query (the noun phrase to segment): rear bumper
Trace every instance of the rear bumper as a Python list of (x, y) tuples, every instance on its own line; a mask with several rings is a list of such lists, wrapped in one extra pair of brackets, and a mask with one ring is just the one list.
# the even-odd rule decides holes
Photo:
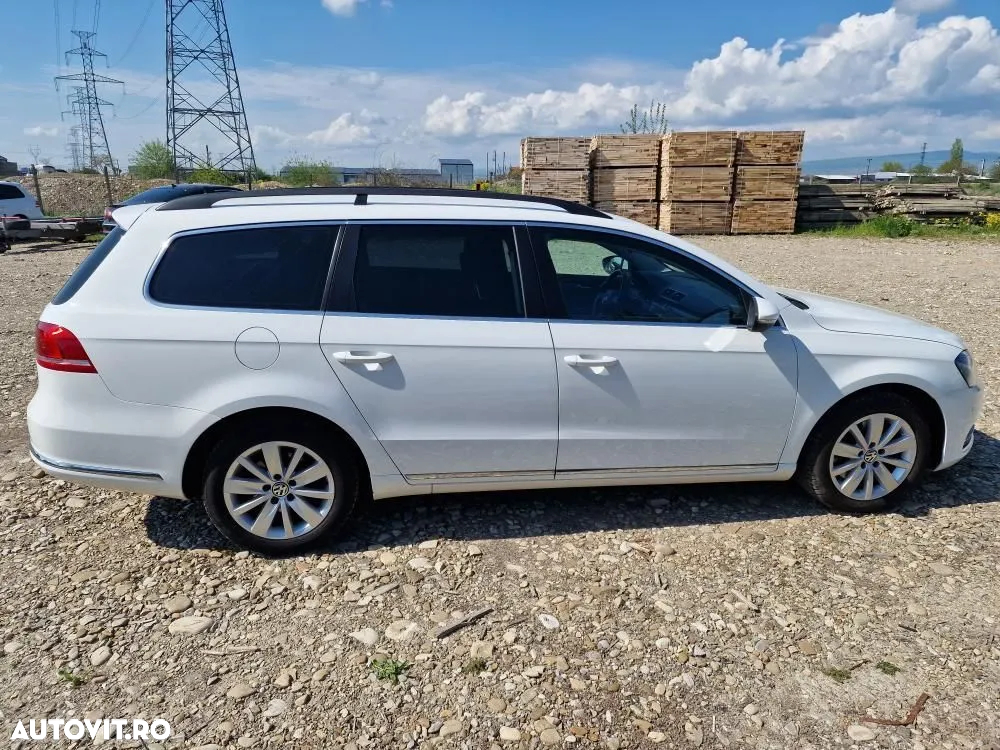
[(55, 372), (39, 368), (39, 387), (27, 410), (31, 458), (50, 475), (79, 484), (183, 499), (182, 474), (187, 454), (197, 437), (217, 419), (212, 415), (190, 409), (125, 402), (112, 395), (98, 375)]
[(976, 422), (981, 413), (984, 396), (981, 386), (954, 391), (939, 400), (945, 420), (945, 437), (941, 461), (934, 470), (945, 469), (959, 462), (971, 451), (974, 441), (974, 430)]

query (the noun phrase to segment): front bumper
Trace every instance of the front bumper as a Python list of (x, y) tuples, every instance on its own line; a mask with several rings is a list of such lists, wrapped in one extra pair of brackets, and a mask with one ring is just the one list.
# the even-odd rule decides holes
[(934, 470), (941, 470), (952, 466), (960, 461), (971, 451), (974, 441), (974, 431), (976, 422), (981, 414), (984, 396), (981, 386), (977, 386), (954, 391), (939, 399), (945, 422), (945, 435), (941, 460)]

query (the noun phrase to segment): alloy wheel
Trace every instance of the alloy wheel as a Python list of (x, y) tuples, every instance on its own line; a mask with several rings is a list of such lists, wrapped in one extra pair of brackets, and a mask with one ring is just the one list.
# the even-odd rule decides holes
[(335, 482), (332, 470), (318, 454), (306, 447), (292, 442), (272, 441), (256, 445), (243, 452), (229, 467), (223, 482), (223, 495), (227, 511), (240, 526), (253, 535), (267, 539), (286, 540), (301, 536), (317, 528), (332, 510), (335, 496)]
[(854, 500), (871, 501), (884, 497), (901, 485), (913, 469), (917, 454), (917, 440), (913, 429), (907, 421), (893, 414), (876, 413), (856, 421), (843, 431), (832, 448), (829, 464), (830, 477), (840, 493)]

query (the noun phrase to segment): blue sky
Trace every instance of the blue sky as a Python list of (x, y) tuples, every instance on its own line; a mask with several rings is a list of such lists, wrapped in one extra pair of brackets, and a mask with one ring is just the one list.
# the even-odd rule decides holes
[[(516, 158), (518, 141), (525, 135), (584, 134), (615, 130), (633, 103), (663, 100), (675, 128), (740, 127), (805, 128), (808, 158), (918, 150), (922, 143), (945, 149), (959, 135), (970, 150), (1000, 150), (1000, 4), (995, 0), (860, 0), (824, 3), (795, 0), (717, 0), (713, 3), (645, 2), (600, 3), (592, 0), (328, 0), (226, 0), (229, 25), (259, 163), (272, 169), (294, 155), (328, 159), (337, 164), (430, 167), (437, 157), (470, 157), (481, 167), (486, 152), (496, 149)], [(60, 119), (68, 87), (56, 92), (52, 76), (73, 71), (58, 51), (70, 48), (74, 28), (92, 28), (96, 0), (36, 0), (4, 4), (4, 32), (25, 44), (5, 45), (0, 55), (0, 154), (23, 163), (30, 161), (29, 147), (37, 144), (45, 161), (65, 164), (68, 123)], [(101, 0), (95, 46), (107, 53), (110, 67), (102, 72), (126, 82), (125, 89), (110, 87), (102, 94), (116, 105), (105, 121), (114, 156), (123, 163), (142, 140), (165, 137), (163, 0)]]

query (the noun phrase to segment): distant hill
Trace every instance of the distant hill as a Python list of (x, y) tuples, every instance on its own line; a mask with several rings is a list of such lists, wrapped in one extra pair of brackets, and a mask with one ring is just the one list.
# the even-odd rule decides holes
[[(898, 161), (908, 168), (920, 162), (920, 152), (901, 154), (878, 155), (804, 161), (802, 165), (803, 174), (840, 174), (853, 175), (866, 173), (869, 158), (871, 158), (871, 172), (878, 171), (885, 161)], [(1000, 153), (965, 151), (965, 161), (979, 167), (986, 160), (987, 168), (1000, 157)], [(927, 151), (925, 163), (932, 168), (936, 168), (950, 158), (950, 151), (946, 150)]]

